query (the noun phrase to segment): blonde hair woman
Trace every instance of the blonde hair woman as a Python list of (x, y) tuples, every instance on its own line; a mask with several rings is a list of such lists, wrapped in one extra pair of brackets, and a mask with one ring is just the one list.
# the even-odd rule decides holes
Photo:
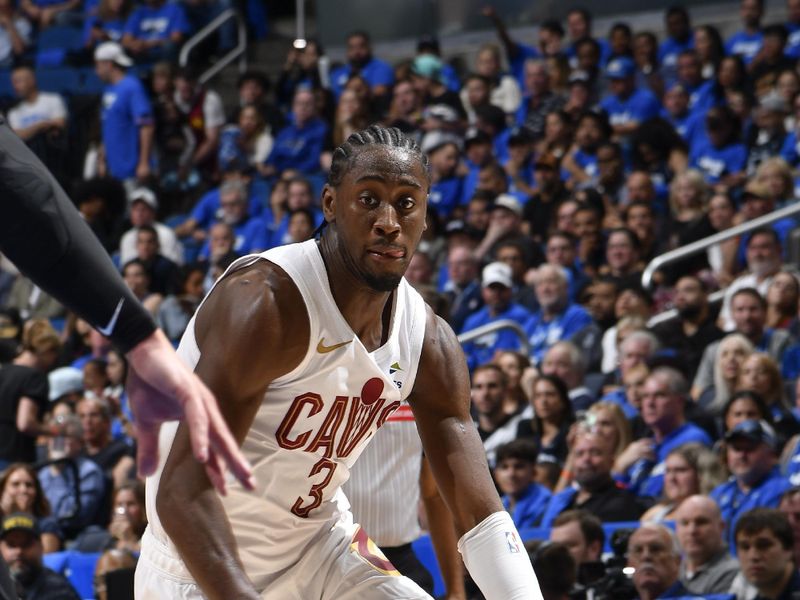
[(733, 333), (722, 339), (719, 345), (714, 366), (714, 385), (701, 393), (700, 404), (705, 404), (704, 397), (708, 403), (708, 410), (715, 414), (721, 412), (731, 396), (737, 389), (742, 366), (746, 358), (756, 351), (753, 345), (744, 335), (737, 333)]

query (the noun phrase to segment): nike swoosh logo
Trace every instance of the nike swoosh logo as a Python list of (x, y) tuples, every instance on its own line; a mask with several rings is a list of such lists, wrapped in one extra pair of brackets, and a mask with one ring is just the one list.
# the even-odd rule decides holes
[(323, 354), (328, 353), (346, 345), (351, 343), (353, 340), (351, 340), (329, 346), (324, 346), (324, 337), (317, 343), (317, 352)]
[(121, 298), (118, 303), (114, 312), (108, 324), (104, 327), (96, 327), (97, 330), (102, 334), (107, 337), (111, 335), (115, 327), (123, 305), (125, 299)]

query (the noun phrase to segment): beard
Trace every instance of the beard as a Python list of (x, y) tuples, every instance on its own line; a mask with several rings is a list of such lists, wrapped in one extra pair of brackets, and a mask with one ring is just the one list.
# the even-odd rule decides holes
[(41, 569), (38, 565), (24, 563), (10, 568), (11, 573), (14, 579), (22, 585), (26, 587), (32, 583), (37, 577)]
[(402, 276), (389, 275), (379, 276), (372, 274), (364, 273), (363, 278), (366, 284), (373, 290), (377, 292), (392, 292), (397, 288), (402, 278)]
[(688, 305), (677, 309), (678, 314), (680, 318), (690, 320), (694, 319), (700, 315), (702, 309), (701, 306), (695, 305)]
[(394, 291), (398, 287), (403, 275), (391, 274), (376, 274), (368, 271), (363, 264), (356, 261), (347, 251), (343, 251), (343, 258), (350, 271), (358, 276), (371, 290), (382, 293)]

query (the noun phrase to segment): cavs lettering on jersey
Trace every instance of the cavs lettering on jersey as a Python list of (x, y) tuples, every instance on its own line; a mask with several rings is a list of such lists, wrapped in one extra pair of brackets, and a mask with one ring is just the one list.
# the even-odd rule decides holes
[[(315, 240), (303, 243), (275, 248), (260, 255), (246, 257), (232, 264), (229, 272), (265, 258), (280, 267), (292, 278), (305, 302), (310, 326), (309, 346), (301, 363), (291, 372), (271, 382), (241, 449), (253, 466), (257, 484), (256, 492), (246, 492), (236, 483), (221, 500), (237, 540), (239, 553), (247, 572), (257, 589), (262, 589), (301, 558), (305, 549), (322, 539), (335, 522), (353, 522), (341, 485), (349, 478), (349, 470), (375, 432), (402, 407), (413, 386), (424, 335), (426, 313), (423, 300), (404, 279), (392, 296), (392, 314), (389, 337), (384, 345), (369, 353), (340, 313), (331, 293), (326, 270)], [(162, 547), (158, 550), (179, 556), (162, 527), (155, 505), (161, 468), (147, 482), (147, 510), (151, 531)], [(193, 367), (200, 358), (192, 320), (181, 342), (178, 354)], [(160, 457), (167, 457), (178, 424), (161, 428)]]

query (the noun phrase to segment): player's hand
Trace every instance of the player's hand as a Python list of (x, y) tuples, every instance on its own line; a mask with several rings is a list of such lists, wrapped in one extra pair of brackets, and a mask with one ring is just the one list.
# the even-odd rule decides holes
[(494, 19), (498, 16), (494, 7), (489, 5), (487, 5), (482, 8), (482, 12), (483, 16), (484, 16), (491, 19)]
[(158, 435), (162, 422), (183, 419), (187, 425), (195, 458), (204, 465), (210, 480), (220, 493), (225, 493), (225, 475), (226, 465), (246, 489), (254, 489), (255, 483), (251, 467), (241, 452), (221, 414), (214, 396), (201, 380), (181, 361), (163, 333), (159, 329), (127, 354), (130, 366), (127, 389), (134, 412), (137, 437), (137, 461), (140, 475), (145, 476), (153, 473), (158, 463)]

